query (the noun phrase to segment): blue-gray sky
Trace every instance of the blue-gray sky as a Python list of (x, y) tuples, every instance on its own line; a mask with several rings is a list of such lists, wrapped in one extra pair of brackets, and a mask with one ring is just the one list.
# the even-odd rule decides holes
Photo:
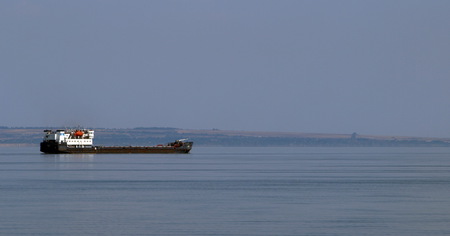
[(247, 0), (231, 1), (122, 1), (100, 0), (72, 1), (5, 1), (0, 1), (0, 107), (1, 111), (0, 126), (75, 126), (116, 128), (147, 127), (174, 127), (190, 129), (208, 129), (334, 133), (350, 133), (439, 137), (450, 137), (450, 1), (378, 0), (368, 1), (282, 1)]

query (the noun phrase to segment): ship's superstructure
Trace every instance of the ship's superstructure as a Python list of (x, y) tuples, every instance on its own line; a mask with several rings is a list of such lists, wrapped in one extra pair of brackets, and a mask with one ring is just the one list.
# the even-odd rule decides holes
[(54, 131), (50, 130), (44, 130), (45, 134), (43, 141), (46, 142), (54, 142), (58, 144), (66, 145), (69, 147), (90, 147), (93, 145), (94, 131), (86, 129), (77, 129), (73, 130), (58, 130)]
[(189, 142), (185, 139), (180, 139), (165, 145), (149, 146), (93, 146), (94, 130), (86, 129), (67, 129), (65, 130), (44, 130), (45, 134), (43, 140), (40, 145), (40, 151), (46, 153), (121, 153), (189, 153), (194, 142)]

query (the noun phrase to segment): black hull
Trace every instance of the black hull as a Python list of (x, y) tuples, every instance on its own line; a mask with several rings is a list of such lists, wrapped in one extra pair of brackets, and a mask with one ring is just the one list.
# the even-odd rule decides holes
[(79, 147), (69, 147), (63, 144), (58, 144), (54, 142), (41, 142), (40, 147), (40, 151), (44, 153), (53, 154), (79, 154), (88, 153), (99, 154), (118, 153), (116, 154), (125, 153), (152, 153), (159, 154), (157, 153), (178, 154), (185, 154), (189, 153), (192, 147), (192, 142), (185, 142), (183, 146), (175, 147), (177, 146), (149, 146), (145, 147), (123, 146), (115, 146), (107, 147), (101, 146)]

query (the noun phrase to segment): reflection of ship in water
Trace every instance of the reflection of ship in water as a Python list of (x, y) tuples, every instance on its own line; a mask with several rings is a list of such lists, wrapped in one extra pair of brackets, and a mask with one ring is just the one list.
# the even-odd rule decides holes
[(95, 155), (92, 153), (80, 153), (75, 155), (71, 154), (63, 154), (53, 155), (56, 157), (60, 160), (69, 161), (88, 162), (93, 161)]
[(46, 153), (52, 153), (56, 154), (63, 153), (134, 153), (189, 153), (194, 142), (189, 142), (185, 139), (181, 139), (164, 145), (150, 146), (93, 146), (94, 131), (87, 129), (76, 129), (72, 130), (68, 130), (44, 130), (45, 134), (44, 138), (40, 145), (40, 151)]

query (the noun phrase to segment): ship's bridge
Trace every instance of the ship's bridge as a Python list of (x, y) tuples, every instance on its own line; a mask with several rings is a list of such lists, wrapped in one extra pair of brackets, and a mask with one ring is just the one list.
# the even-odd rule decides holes
[(44, 141), (53, 141), (59, 144), (65, 144), (68, 146), (78, 146), (82, 147), (87, 146), (92, 146), (93, 144), (94, 132), (93, 130), (85, 130), (87, 129), (82, 130), (78, 129), (79, 130), (58, 130), (54, 131), (50, 130), (45, 130), (46, 133), (44, 137)]

